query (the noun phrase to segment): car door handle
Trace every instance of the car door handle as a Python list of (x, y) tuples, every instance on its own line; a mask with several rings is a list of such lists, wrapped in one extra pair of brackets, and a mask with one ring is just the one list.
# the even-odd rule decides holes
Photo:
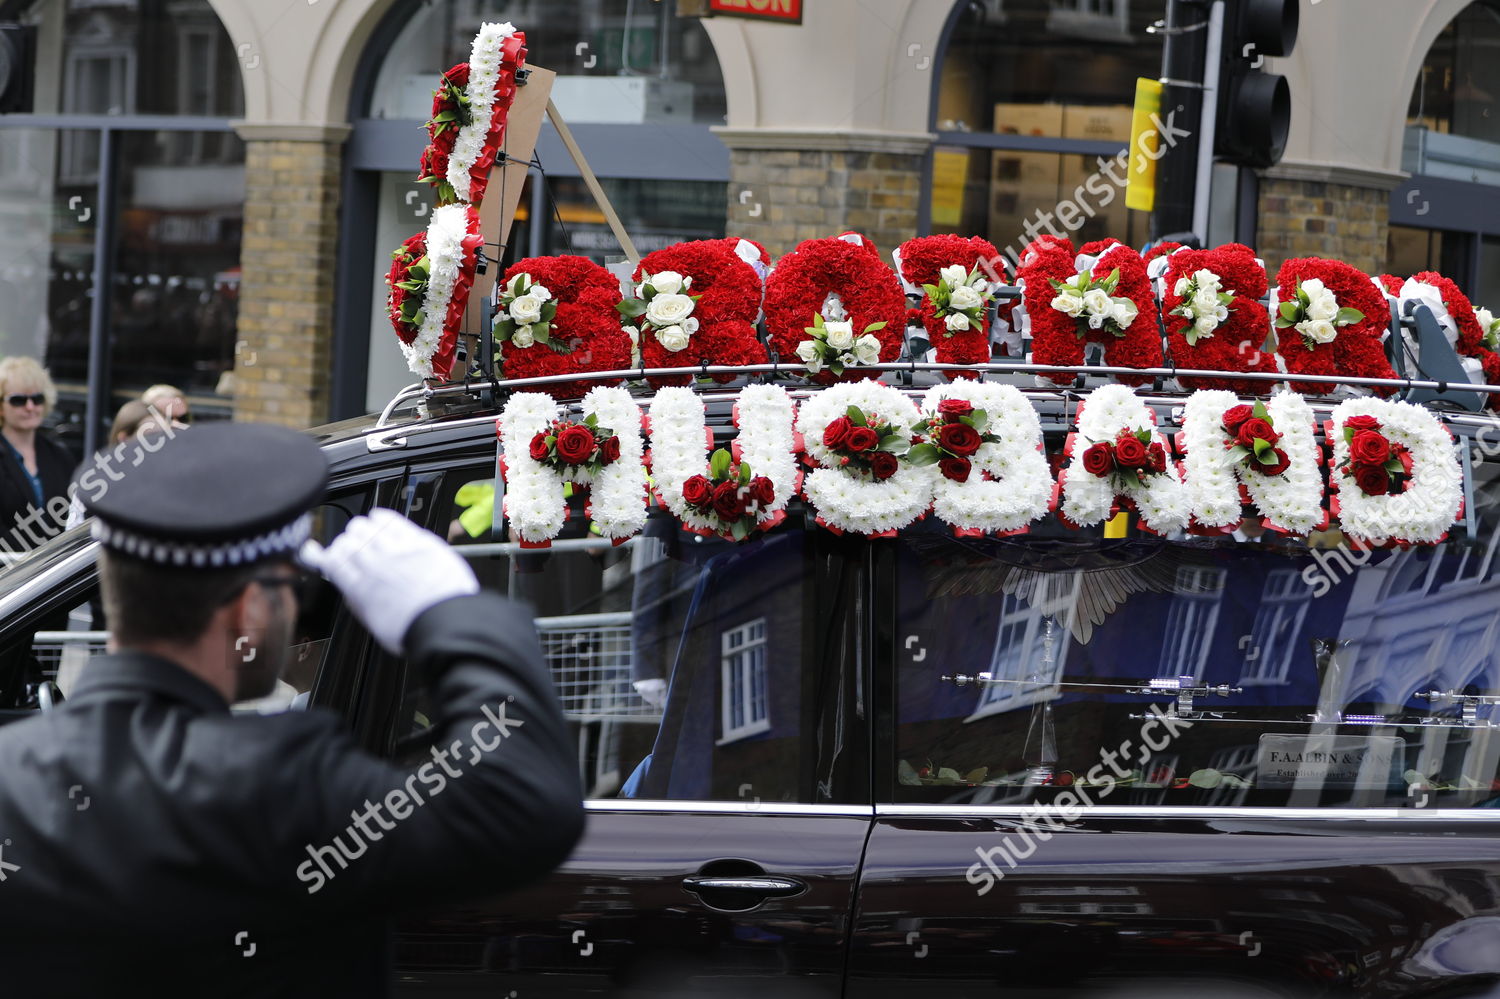
[(727, 891), (759, 895), (763, 897), (788, 897), (800, 894), (806, 890), (806, 885), (794, 879), (771, 876), (703, 876), (696, 875), (683, 878), (683, 889), (695, 893)]

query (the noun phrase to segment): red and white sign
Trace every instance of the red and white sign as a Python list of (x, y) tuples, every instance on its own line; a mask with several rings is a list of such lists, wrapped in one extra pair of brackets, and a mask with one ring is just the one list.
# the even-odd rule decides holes
[(802, 0), (709, 0), (709, 9), (712, 14), (718, 14), (769, 20), (800, 24), (802, 19)]

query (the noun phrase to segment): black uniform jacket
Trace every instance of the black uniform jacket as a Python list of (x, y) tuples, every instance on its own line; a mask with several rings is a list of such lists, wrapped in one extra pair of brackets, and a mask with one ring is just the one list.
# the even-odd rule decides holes
[(42, 511), (23, 528), (18, 525), (37, 504), (31, 481), (23, 466), (4, 443), (0, 441), (0, 542), (9, 550), (18, 552), (32, 548), (63, 531), (65, 519), (55, 520), (45, 512), (48, 500), (67, 495), (75, 460), (65, 447), (43, 431), (38, 431), (35, 437), (36, 459), (43, 492)]
[(219, 694), (179, 666), (141, 653), (120, 653), (92, 661), (64, 706), (0, 730), (0, 994), (7, 997), (160, 996), (381, 996), (389, 990), (386, 917), (398, 909), (501, 892), (541, 876), (568, 857), (584, 827), (576, 759), (531, 620), (520, 607), (490, 593), (447, 600), (418, 617), (407, 637), (408, 659), (431, 678), (437, 736), (425, 762), (407, 770), (365, 753), (343, 732), (335, 715), (320, 709), (267, 716), (231, 715)]

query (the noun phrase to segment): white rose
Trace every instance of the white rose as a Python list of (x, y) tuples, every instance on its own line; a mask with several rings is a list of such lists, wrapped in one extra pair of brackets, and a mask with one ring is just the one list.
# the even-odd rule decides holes
[(1193, 306), (1198, 315), (1212, 315), (1219, 306), (1218, 292), (1209, 288), (1200, 287), (1193, 300)]
[(1083, 303), (1086, 310), (1091, 314), (1097, 316), (1108, 316), (1112, 306), (1112, 300), (1109, 294), (1101, 288), (1095, 287), (1086, 292), (1083, 297)]
[(1211, 316), (1202, 316), (1195, 320), (1194, 327), (1199, 336), (1211, 336), (1217, 328), (1217, 321)]
[(682, 294), (662, 293), (652, 298), (646, 309), (646, 319), (652, 325), (660, 328), (679, 324), (693, 312), (695, 304), (691, 298)]
[(506, 287), (506, 292), (512, 295), (516, 295), (520, 294), (521, 288), (531, 280), (530, 275), (524, 272), (513, 277)]
[(972, 287), (966, 285), (953, 288), (950, 297), (950, 305), (956, 309), (966, 310), (978, 307), (983, 304), (983, 300), (979, 292)]
[(1476, 307), (1474, 310), (1476, 320), (1484, 332), (1488, 333), (1495, 321), (1495, 317), (1489, 309)]
[(1193, 281), (1197, 284), (1200, 289), (1210, 289), (1217, 293), (1221, 286), (1220, 278), (1212, 271), (1205, 269), (1200, 269), (1193, 276)]
[(516, 347), (521, 348), (530, 347), (536, 342), (530, 325), (518, 325), (515, 330), (511, 338), (512, 342)]
[(549, 300), (552, 296), (550, 291), (547, 287), (540, 284), (533, 284), (530, 288), (528, 293), (543, 302)]
[(689, 317), (680, 324), (687, 333), (691, 335), (697, 332), (700, 327), (700, 323), (698, 319), (693, 317)]
[(825, 338), (830, 347), (837, 350), (847, 350), (853, 343), (855, 338), (853, 332), (852, 323), (845, 321), (835, 321), (825, 323)]
[(1325, 320), (1313, 320), (1309, 319), (1297, 324), (1296, 327), (1300, 333), (1317, 343), (1324, 344), (1332, 342), (1337, 336), (1337, 329), (1332, 322)]
[(1076, 319), (1084, 310), (1084, 302), (1082, 298), (1073, 293), (1063, 293), (1054, 298), (1050, 306)]
[(508, 310), (511, 317), (517, 324), (522, 325), (529, 324), (540, 320), (541, 314), (542, 301), (533, 295), (528, 294), (519, 296), (512, 300)]
[(1185, 297), (1192, 286), (1192, 279), (1187, 277), (1183, 277), (1178, 279), (1174, 287), (1174, 295), (1181, 297)]
[(1138, 315), (1138, 309), (1134, 303), (1126, 298), (1122, 300), (1115, 300), (1111, 308), (1110, 319), (1122, 330), (1128, 329), (1135, 321)]
[(1307, 294), (1310, 300), (1315, 301), (1326, 292), (1326, 287), (1320, 279), (1315, 278), (1302, 282), (1300, 286), (1301, 290)]
[(796, 349), (796, 353), (801, 360), (806, 363), (810, 363), (816, 360), (819, 356), (819, 351), (816, 341), (812, 340), (804, 340), (799, 343)]
[(839, 364), (845, 367), (850, 367), (856, 365), (856, 358), (854, 354), (846, 351), (840, 354), (837, 359)]
[(878, 364), (881, 346), (879, 339), (872, 334), (866, 334), (859, 337), (853, 345), (853, 353), (859, 364)]
[(1332, 322), (1336, 317), (1339, 310), (1335, 296), (1326, 292), (1320, 295), (1312, 297), (1311, 301), (1306, 311), (1308, 319), (1316, 321), (1325, 321)]
[(943, 281), (947, 282), (950, 288), (956, 288), (966, 283), (969, 271), (961, 265), (956, 264), (940, 269), (940, 276)]
[(680, 273), (668, 270), (660, 272), (649, 278), (647, 282), (653, 287), (658, 294), (676, 294), (684, 288), (684, 278)]
[(950, 331), (963, 331), (970, 329), (970, 321), (967, 316), (962, 313), (952, 313), (945, 317), (945, 326)]
[(663, 347), (669, 351), (676, 352), (684, 349), (689, 345), (690, 335), (681, 325), (673, 325), (656, 330), (656, 337)]

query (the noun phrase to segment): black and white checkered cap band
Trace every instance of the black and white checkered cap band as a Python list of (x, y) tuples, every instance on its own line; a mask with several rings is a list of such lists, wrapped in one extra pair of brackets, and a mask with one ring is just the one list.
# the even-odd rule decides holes
[(219, 544), (202, 544), (154, 539), (127, 529), (111, 525), (96, 517), (91, 528), (92, 537), (103, 545), (133, 557), (164, 565), (199, 568), (215, 568), (246, 564), (277, 555), (295, 553), (311, 534), (312, 514), (304, 513), (298, 519), (282, 528), (245, 540)]

